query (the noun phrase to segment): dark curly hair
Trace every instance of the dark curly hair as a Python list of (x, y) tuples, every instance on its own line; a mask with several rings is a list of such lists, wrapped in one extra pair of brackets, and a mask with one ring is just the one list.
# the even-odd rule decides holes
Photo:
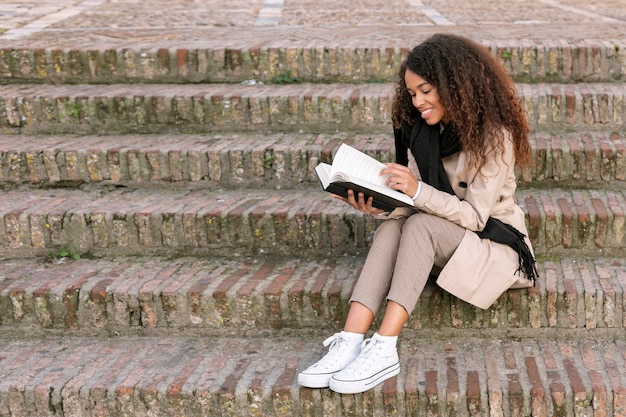
[(528, 140), (529, 127), (514, 85), (505, 68), (496, 61), (486, 48), (471, 40), (460, 36), (448, 34), (436, 34), (414, 48), (400, 66), (399, 77), (392, 106), (392, 120), (395, 128), (399, 128), (403, 122), (409, 125), (413, 125), (420, 116), (413, 104), (405, 83), (405, 74), (408, 69), (423, 78), (437, 89), (440, 101), (446, 110), (446, 114), (459, 132), (462, 149), (468, 153), (472, 166), (481, 167), (488, 156), (489, 148), (504, 149), (504, 129), (510, 133), (514, 145), (516, 161), (519, 165), (528, 165), (530, 161), (530, 146)]

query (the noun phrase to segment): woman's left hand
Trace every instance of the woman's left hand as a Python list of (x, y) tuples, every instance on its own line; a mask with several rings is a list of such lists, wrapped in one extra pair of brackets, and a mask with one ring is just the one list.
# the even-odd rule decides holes
[(402, 192), (412, 198), (416, 194), (418, 187), (418, 180), (410, 169), (403, 165), (395, 163), (387, 163), (385, 168), (381, 171), (380, 175), (388, 176), (386, 180), (386, 185), (391, 188)]
[(371, 214), (375, 215), (384, 213), (384, 210), (378, 209), (373, 206), (373, 198), (370, 196), (366, 201), (363, 193), (355, 194), (354, 190), (348, 189), (348, 197), (346, 198), (333, 194), (332, 196), (337, 199), (341, 200), (347, 203), (356, 209), (366, 214)]

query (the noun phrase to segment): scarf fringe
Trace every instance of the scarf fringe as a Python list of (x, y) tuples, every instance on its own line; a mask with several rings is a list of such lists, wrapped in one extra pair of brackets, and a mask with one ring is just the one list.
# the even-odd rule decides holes
[(539, 275), (536, 266), (536, 259), (532, 255), (527, 245), (524, 243), (523, 247), (519, 248), (518, 249), (519, 268), (516, 270), (516, 274), (524, 273), (528, 279), (529, 279), (535, 287), (536, 279)]
[(524, 273), (534, 286), (539, 275), (536, 266), (536, 260), (529, 248), (524, 239), (526, 236), (514, 227), (490, 216), (483, 231), (477, 233), (480, 238), (486, 238), (498, 243), (506, 244), (518, 253), (519, 266), (515, 273), (517, 274)]

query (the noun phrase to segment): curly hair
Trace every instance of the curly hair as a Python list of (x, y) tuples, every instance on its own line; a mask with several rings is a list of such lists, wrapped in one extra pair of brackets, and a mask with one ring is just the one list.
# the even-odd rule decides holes
[(486, 49), (470, 39), (450, 34), (436, 34), (412, 49), (401, 65), (392, 106), (392, 120), (395, 128), (399, 128), (402, 122), (412, 126), (420, 116), (413, 104), (405, 82), (405, 74), (408, 69), (418, 75), (435, 87), (447, 115), (458, 131), (462, 148), (470, 157), (470, 163), (480, 168), (488, 157), (489, 149), (504, 149), (505, 132), (509, 133), (514, 144), (516, 163), (520, 165), (528, 165), (530, 161), (530, 146), (528, 140), (529, 127), (513, 82), (506, 71)]

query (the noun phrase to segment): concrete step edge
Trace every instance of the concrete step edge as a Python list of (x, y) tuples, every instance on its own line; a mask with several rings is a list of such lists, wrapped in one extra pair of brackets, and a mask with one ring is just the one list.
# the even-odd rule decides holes
[[(392, 133), (368, 134), (355, 134), (343, 132), (331, 134), (294, 134), (273, 133), (186, 135), (182, 134), (142, 135), (135, 134), (100, 136), (50, 135), (0, 135), (0, 184), (61, 185), (65, 183), (78, 184), (106, 184), (147, 187), (160, 185), (178, 187), (288, 189), (320, 186), (313, 168), (320, 162), (330, 163), (340, 143), (347, 143), (384, 162), (396, 161)], [(530, 136), (533, 165), (520, 171), (518, 176), (520, 185), (526, 187), (556, 185), (560, 187), (600, 187), (625, 185), (626, 177), (626, 135), (615, 132), (593, 132), (557, 133), (533, 132)]]
[[(0, 86), (0, 134), (98, 133), (229, 132), (247, 131), (316, 132), (352, 131), (357, 132), (388, 132), (390, 127), (391, 101), (394, 85), (381, 83), (356, 85), (342, 84), (236, 85), (216, 84), (176, 85), (8, 85)], [(518, 89), (532, 129), (539, 131), (614, 130), (623, 131), (626, 111), (626, 86), (618, 83), (594, 83), (590, 84), (517, 84)]]
[(401, 373), (361, 395), (341, 395), (328, 390), (300, 388), (296, 382), (296, 374), (323, 354), (320, 336), (299, 337), (191, 339), (153, 338), (67, 339), (4, 342), (0, 382), (0, 406), (5, 414), (18, 416), (86, 415), (134, 415), (243, 416), (252, 415), (279, 416), (331, 414), (335, 416), (363, 415), (378, 412), (388, 415), (413, 415), (476, 416), (497, 415), (508, 417), (527, 415), (542, 417), (561, 415), (595, 415), (600, 410), (608, 415), (621, 415), (626, 407), (624, 392), (624, 340), (486, 340), (466, 338), (445, 341), (434, 339), (401, 339), (399, 345)]
[[(43, 258), (3, 260), (0, 264), (0, 323), (9, 332), (39, 336), (48, 331), (70, 331), (77, 335), (138, 334), (174, 335), (185, 334), (242, 334), (264, 330), (341, 328), (347, 314), (350, 294), (364, 262), (364, 257), (318, 258), (251, 258), (151, 257), (72, 260), (68, 257), (46, 262)], [(448, 335), (462, 329), (501, 335), (503, 331), (533, 336), (533, 329), (571, 330), (576, 329), (601, 330), (610, 334), (621, 334), (626, 326), (626, 259), (622, 257), (542, 257), (538, 261), (539, 278), (533, 288), (508, 291), (487, 310), (477, 308), (450, 295), (431, 282), (427, 286), (407, 324), (407, 329), (447, 331)]]

